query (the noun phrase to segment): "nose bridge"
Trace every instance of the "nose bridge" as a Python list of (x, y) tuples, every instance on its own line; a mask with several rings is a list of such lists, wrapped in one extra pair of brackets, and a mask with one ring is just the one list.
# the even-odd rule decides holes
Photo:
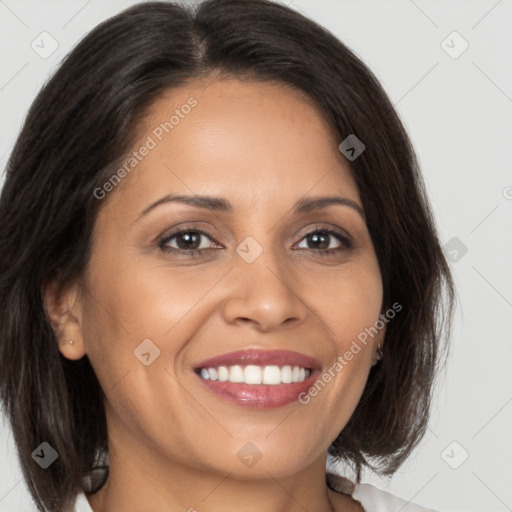
[(231, 323), (241, 319), (254, 322), (261, 329), (269, 329), (274, 328), (285, 322), (295, 319), (303, 320), (305, 316), (305, 307), (298, 295), (299, 291), (293, 289), (293, 270), (284, 253), (284, 248), (272, 242), (272, 237), (267, 234), (260, 235), (261, 244), (255, 237), (249, 236), (237, 245), (234, 264), (236, 268), (232, 275), (234, 280), (224, 312), (226, 320)]

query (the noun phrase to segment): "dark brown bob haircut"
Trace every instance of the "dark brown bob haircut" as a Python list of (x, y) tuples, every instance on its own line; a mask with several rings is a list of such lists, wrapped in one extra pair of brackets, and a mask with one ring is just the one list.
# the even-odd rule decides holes
[[(77, 44), (34, 100), (11, 155), (0, 200), (0, 394), (3, 410), (11, 425), (24, 478), (40, 511), (62, 512), (71, 508), (79, 492), (85, 490), (82, 478), (92, 470), (102, 454), (109, 454), (103, 392), (87, 356), (75, 362), (62, 357), (43, 305), (41, 290), (46, 281), (55, 280), (63, 286), (81, 277), (90, 256), (90, 243), (96, 217), (102, 205), (93, 192), (104, 184), (130, 152), (141, 116), (163, 92), (212, 75), (285, 84), (307, 95), (341, 142), (353, 133), (367, 146), (362, 154), (349, 165), (358, 186), (383, 279), (383, 311), (398, 302), (403, 308), (387, 326), (383, 360), (372, 368), (363, 395), (351, 419), (330, 448), (329, 453), (356, 470), (359, 480), (362, 468), (368, 467), (389, 476), (403, 463), (426, 431), (437, 370), (445, 359), (454, 295), (452, 278), (440, 244), (413, 148), (401, 121), (375, 76), (357, 56), (327, 30), (290, 8), (268, 0), (208, 0), (193, 7), (166, 2), (146, 2), (134, 6), (101, 23)], [(56, 461), (43, 470), (30, 455), (43, 442), (48, 442), (59, 455)]]

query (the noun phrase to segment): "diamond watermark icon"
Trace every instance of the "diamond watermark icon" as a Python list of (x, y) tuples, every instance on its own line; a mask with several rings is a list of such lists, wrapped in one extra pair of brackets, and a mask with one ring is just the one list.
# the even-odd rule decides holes
[(457, 59), (469, 48), (469, 44), (459, 32), (453, 30), (441, 43), (441, 48), (453, 59)]
[(338, 148), (349, 161), (353, 161), (357, 158), (363, 153), (366, 148), (363, 142), (354, 134), (351, 134), (343, 140), (339, 145)]
[(42, 59), (46, 59), (50, 57), (57, 49), (59, 45), (58, 43), (52, 35), (45, 31), (42, 31), (31, 43), (31, 47), (34, 52), (39, 55)]
[(160, 349), (149, 339), (145, 339), (138, 345), (134, 351), (134, 355), (146, 366), (151, 365), (160, 355)]
[(31, 454), (32, 458), (44, 469), (48, 468), (58, 457), (58, 453), (46, 442), (42, 442)]
[(456, 441), (452, 441), (441, 453), (441, 458), (453, 469), (457, 469), (469, 458), (469, 454), (461, 444)]
[(252, 263), (260, 256), (263, 251), (263, 247), (252, 237), (248, 236), (237, 246), (236, 251), (238, 255), (248, 263)]
[(444, 246), (445, 255), (449, 261), (453, 263), (457, 263), (461, 259), (467, 254), (468, 250), (467, 246), (457, 237), (452, 237)]
[(253, 467), (262, 457), (262, 452), (252, 443), (248, 442), (237, 452), (237, 456), (242, 463), (249, 468)]

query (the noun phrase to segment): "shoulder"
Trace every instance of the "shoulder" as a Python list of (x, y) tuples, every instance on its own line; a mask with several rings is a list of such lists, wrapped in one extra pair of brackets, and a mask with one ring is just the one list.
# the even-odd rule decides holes
[[(335, 493), (346, 497), (350, 496), (354, 502), (359, 503), (361, 507), (352, 509), (366, 512), (396, 512), (403, 509), (407, 505), (407, 512), (436, 512), (431, 509), (416, 505), (394, 495), (369, 484), (355, 484), (340, 476), (328, 472), (327, 477), (327, 485)], [(339, 501), (339, 510), (346, 510), (341, 507), (346, 506), (345, 502)], [(332, 503), (336, 507), (338, 503)]]

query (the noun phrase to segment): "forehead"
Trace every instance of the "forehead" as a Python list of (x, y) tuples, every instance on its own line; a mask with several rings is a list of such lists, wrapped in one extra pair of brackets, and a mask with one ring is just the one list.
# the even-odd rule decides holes
[(358, 190), (347, 162), (339, 151), (336, 135), (318, 110), (305, 95), (285, 85), (267, 82), (243, 81), (235, 79), (212, 79), (190, 83), (183, 87), (166, 91), (153, 102), (137, 126), (137, 135), (131, 158), (135, 160), (118, 188), (112, 192), (112, 202), (117, 208), (129, 203), (131, 209), (143, 209), (144, 205), (167, 193), (204, 194), (230, 196), (233, 203), (250, 210), (290, 198), (290, 203), (307, 194), (340, 193), (359, 202)]

